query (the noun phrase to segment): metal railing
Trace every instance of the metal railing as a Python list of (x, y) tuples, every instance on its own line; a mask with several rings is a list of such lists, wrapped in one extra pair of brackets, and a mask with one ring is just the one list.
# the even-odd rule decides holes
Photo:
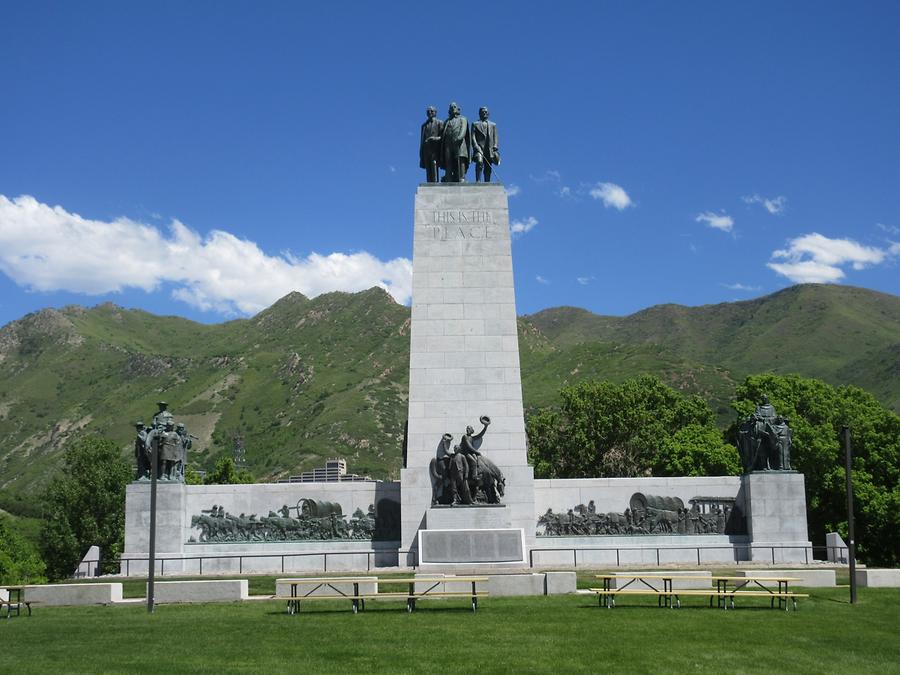
[[(171, 573), (198, 575), (229, 573), (236, 570), (221, 570), (221, 565), (214, 564), (223, 561), (236, 561), (237, 574), (243, 574), (245, 567), (253, 567), (250, 561), (257, 559), (278, 559), (281, 573), (286, 572), (286, 562), (292, 559), (317, 557), (322, 558), (321, 571), (329, 572), (329, 559), (333, 560), (337, 556), (366, 556), (366, 571), (371, 570), (377, 556), (393, 557), (395, 553), (392, 549), (382, 550), (343, 551), (324, 551), (284, 553), (232, 554), (156, 558), (156, 568), (159, 575), (165, 576), (167, 564)], [(141, 572), (135, 574), (145, 574), (149, 565), (149, 557), (131, 557), (116, 561), (84, 560), (83, 563), (96, 563), (99, 574), (115, 574), (131, 576), (132, 567), (144, 566)], [(195, 562), (194, 569), (185, 569), (185, 563)], [(277, 571), (269, 567), (264, 571)]]
[[(535, 560), (536, 554), (571, 553), (572, 566), (611, 566), (614, 552), (616, 567), (626, 564), (648, 564), (644, 556), (627, 556), (628, 552), (645, 553), (652, 550), (657, 566), (686, 562), (683, 556), (674, 561), (664, 554), (679, 551), (694, 551), (697, 565), (727, 562), (721, 558), (703, 560), (703, 552), (718, 551), (732, 551), (735, 562), (749, 561), (754, 551), (769, 551), (770, 564), (778, 564), (776, 552), (803, 550), (804, 564), (816, 561), (827, 561), (829, 554), (843, 564), (848, 558), (848, 546), (813, 546), (746, 544), (691, 546), (632, 546), (626, 547), (572, 546), (538, 547), (529, 550), (528, 563), (530, 568), (566, 564), (556, 559), (544, 562)], [(321, 567), (314, 568), (325, 572), (329, 571), (329, 561), (344, 556), (366, 556), (366, 571), (372, 571), (376, 555), (390, 559), (384, 566), (395, 566), (400, 562), (389, 562), (400, 554), (393, 549), (378, 550), (241, 554), (230, 554), (157, 558), (156, 563), (159, 576), (165, 576), (167, 564), (171, 574), (217, 574), (230, 573), (236, 570), (221, 570), (220, 561), (236, 561), (238, 574), (243, 574), (245, 567), (253, 568), (252, 561), (256, 559), (276, 559), (282, 575), (288, 570), (286, 562), (299, 558), (321, 558)], [(132, 566), (144, 565), (144, 569), (135, 574), (146, 574), (150, 557), (130, 557), (120, 561), (84, 560), (83, 563), (95, 563), (99, 574), (131, 576)], [(586, 553), (610, 553), (609, 560), (585, 560)], [(196, 562), (195, 569), (185, 569), (185, 563)], [(259, 573), (279, 571), (269, 567)]]
[[(572, 553), (572, 567), (579, 567), (578, 554), (582, 553), (582, 565), (610, 565), (612, 561), (600, 561), (594, 560), (584, 563), (584, 552), (615, 552), (615, 566), (622, 566), (622, 552), (640, 552), (655, 551), (656, 566), (686, 561), (682, 560), (664, 560), (659, 552), (688, 551), (695, 551), (697, 565), (704, 564), (701, 552), (719, 550), (734, 552), (734, 562), (751, 561), (753, 551), (770, 551), (771, 564), (777, 564), (776, 551), (790, 550), (795, 551), (803, 550), (805, 565), (812, 561), (827, 562), (829, 551), (836, 554), (837, 559), (843, 561), (847, 559), (848, 547), (834, 546), (770, 545), (758, 544), (729, 544), (731, 545), (683, 546), (674, 546), (592, 547), (588, 546), (580, 547), (567, 546), (563, 547), (537, 547), (529, 550), (529, 567), (535, 567), (535, 553)], [(629, 560), (624, 564), (643, 564), (647, 561), (641, 556), (641, 560)], [(816, 558), (815, 551), (825, 551), (825, 558)], [(726, 561), (720, 559), (704, 561), (708, 563), (721, 563)], [(557, 561), (542, 564), (564, 564)], [(738, 554), (743, 551), (743, 557)]]

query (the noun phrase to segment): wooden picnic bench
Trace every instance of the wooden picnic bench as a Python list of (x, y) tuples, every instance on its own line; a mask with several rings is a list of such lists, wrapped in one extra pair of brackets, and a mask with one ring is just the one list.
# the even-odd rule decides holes
[[(299, 613), (301, 601), (311, 600), (350, 600), (353, 613), (365, 610), (365, 600), (406, 600), (407, 612), (414, 612), (417, 600), (435, 598), (470, 598), (473, 612), (477, 610), (478, 598), (489, 594), (485, 591), (479, 591), (476, 583), (488, 581), (488, 577), (478, 576), (445, 576), (380, 579), (376, 577), (366, 577), (338, 577), (316, 578), (277, 579), (276, 584), (290, 584), (291, 592), (289, 596), (275, 595), (274, 599), (288, 601), (288, 614)], [(447, 583), (460, 583), (471, 584), (470, 590), (448, 591), (435, 590)], [(385, 585), (406, 585), (408, 590), (398, 592), (380, 591), (379, 583)], [(360, 584), (374, 584), (375, 592), (360, 592)], [(346, 584), (352, 584), (353, 592), (347, 592)], [(427, 586), (417, 591), (417, 584)]]
[(20, 616), (21, 606), (24, 604), (27, 610), (27, 615), (31, 617), (31, 604), (39, 604), (34, 601), (29, 601), (24, 597), (25, 591), (28, 587), (24, 585), (7, 585), (5, 586), (0, 586), (0, 590), (5, 590), (8, 594), (7, 600), (0, 598), (0, 613), (5, 607), (6, 611), (6, 618), (9, 619), (15, 611), (15, 616)]
[[(365, 602), (372, 594), (360, 593), (360, 584), (374, 584), (377, 591), (378, 577), (366, 576), (362, 577), (337, 577), (277, 579), (275, 584), (290, 584), (290, 596), (275, 595), (273, 599), (286, 600), (289, 615), (299, 613), (301, 601), (314, 600), (349, 600), (354, 614), (364, 608)], [(352, 592), (345, 592), (346, 585), (352, 585)]]
[[(779, 609), (783, 608), (787, 610), (789, 601), (797, 610), (797, 599), (809, 595), (790, 591), (789, 582), (802, 581), (798, 578), (751, 576), (741, 577), (693, 575), (668, 575), (655, 573), (639, 575), (614, 574), (596, 575), (603, 583), (603, 588), (594, 588), (588, 589), (597, 595), (600, 606), (614, 607), (617, 596), (640, 595), (657, 597), (658, 605), (672, 608), (681, 606), (681, 596), (700, 596), (709, 597), (710, 607), (715, 597), (719, 608), (726, 609), (730, 600), (731, 608), (735, 609), (735, 597), (770, 597), (770, 606), (774, 608), (777, 600)], [(716, 589), (673, 589), (674, 579), (686, 579), (716, 582)], [(627, 582), (622, 587), (612, 588), (612, 580)], [(773, 588), (772, 583), (776, 583), (777, 587)], [(745, 588), (752, 585), (750, 589)]]

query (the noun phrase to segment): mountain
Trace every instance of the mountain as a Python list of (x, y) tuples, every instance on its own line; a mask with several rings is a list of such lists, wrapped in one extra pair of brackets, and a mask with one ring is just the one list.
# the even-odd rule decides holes
[[(35, 497), (58, 468), (64, 446), (80, 433), (98, 432), (119, 442), (129, 455), (134, 421), (148, 421), (161, 398), (199, 439), (190, 458), (200, 468), (210, 468), (218, 457), (231, 454), (237, 441), (245, 445), (247, 465), (258, 478), (275, 479), (321, 465), (326, 457), (345, 456), (353, 472), (380, 477), (399, 477), (408, 377), (409, 311), (379, 288), (354, 294), (330, 293), (310, 299), (293, 292), (252, 318), (211, 325), (105, 304), (90, 308), (76, 306), (38, 311), (0, 328), (0, 506), (16, 513), (35, 513)], [(552, 308), (518, 320), (524, 395), (529, 410), (556, 403), (559, 387), (590, 377), (620, 381), (642, 373), (655, 373), (674, 388), (708, 397), (725, 425), (732, 417), (727, 403), (736, 383), (748, 374), (767, 371), (799, 373), (837, 383), (853, 383), (873, 391), (887, 406), (900, 410), (900, 298), (857, 288), (808, 284), (750, 301), (699, 307), (662, 305), (625, 317), (599, 316), (578, 308)]]
[(790, 287), (771, 295), (748, 301), (695, 307), (661, 304), (622, 318), (599, 316), (576, 308), (553, 308), (523, 318), (560, 349), (601, 342), (658, 348), (692, 362), (713, 365), (726, 370), (739, 380), (749, 374), (769, 371), (777, 373), (795, 372), (837, 384), (854, 384), (874, 392), (889, 407), (900, 411), (900, 388), (897, 377), (900, 352), (900, 297), (854, 287), (810, 284)]

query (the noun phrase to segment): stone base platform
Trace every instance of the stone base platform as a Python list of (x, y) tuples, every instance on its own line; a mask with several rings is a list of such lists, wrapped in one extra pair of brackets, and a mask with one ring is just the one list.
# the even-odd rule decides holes
[(791, 586), (810, 587), (836, 587), (836, 573), (834, 569), (776, 569), (766, 568), (762, 570), (756, 569), (737, 570), (736, 576), (781, 576), (801, 579), (801, 581), (791, 582)]
[(248, 580), (244, 579), (234, 580), (202, 580), (159, 582), (155, 583), (154, 598), (155, 603), (194, 603), (217, 602), (233, 602), (249, 599)]
[(875, 587), (900, 587), (900, 569), (864, 569), (862, 570), (856, 570), (856, 578), (858, 586)]
[(122, 601), (123, 597), (122, 583), (81, 583), (77, 584), (57, 584), (29, 586), (26, 593), (26, 599), (31, 602), (39, 603), (46, 606), (106, 605)]

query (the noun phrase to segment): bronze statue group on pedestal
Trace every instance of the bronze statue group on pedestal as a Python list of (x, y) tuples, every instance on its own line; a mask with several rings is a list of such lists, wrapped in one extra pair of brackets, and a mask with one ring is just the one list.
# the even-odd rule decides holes
[(174, 416), (168, 409), (168, 403), (160, 401), (150, 427), (141, 422), (135, 423), (136, 433), (134, 448), (137, 467), (135, 480), (151, 480), (152, 452), (157, 452), (157, 479), (171, 481), (183, 482), (188, 451), (192, 446), (194, 437), (188, 433), (183, 423), (175, 423)]
[(488, 416), (484, 415), (479, 418), (484, 428), (476, 435), (472, 426), (468, 426), (457, 445), (451, 445), (453, 436), (448, 433), (444, 433), (435, 457), (430, 462), (430, 473), (432, 481), (432, 505), (447, 505), (498, 504), (505, 492), (505, 479), (499, 468), (479, 451), (482, 439), (491, 421)]
[[(464, 182), (470, 163), (475, 162), (475, 176), (476, 182), (491, 182), (492, 167), (500, 164), (499, 144), (496, 124), (489, 120), (489, 109), (483, 105), (479, 110), (479, 121), (470, 124), (466, 118), (462, 116), (460, 107), (454, 101), (449, 107), (447, 120), (438, 120), (436, 108), (430, 105), (426, 110), (427, 120), (421, 125), (420, 144), (420, 167), (426, 170), (426, 183), (455, 183)], [(443, 178), (438, 176), (441, 168), (444, 172)]]

